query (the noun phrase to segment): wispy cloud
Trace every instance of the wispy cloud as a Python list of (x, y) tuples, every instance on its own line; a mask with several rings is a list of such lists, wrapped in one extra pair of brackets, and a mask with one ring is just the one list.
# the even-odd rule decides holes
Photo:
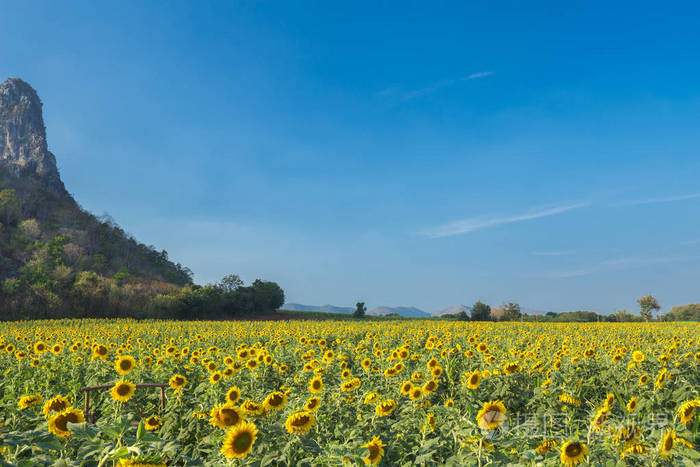
[[(407, 101), (422, 97), (435, 92), (440, 89), (452, 86), (460, 82), (473, 80), (490, 76), (495, 73), (492, 71), (484, 71), (473, 73), (467, 76), (455, 79), (446, 79), (421, 88), (408, 91), (403, 94), (400, 99), (402, 101)], [(381, 96), (386, 96), (394, 94), (398, 91), (396, 87), (390, 87), (378, 93)]]
[(688, 245), (692, 246), (700, 244), (700, 239), (695, 239), (697, 240), (693, 240), (685, 241), (681, 242), (682, 245)]
[(532, 252), (532, 255), (539, 256), (559, 256), (570, 255), (575, 254), (575, 250), (559, 250), (557, 251), (538, 251)]
[(562, 213), (586, 206), (589, 203), (580, 203), (578, 204), (556, 207), (519, 215), (500, 217), (473, 217), (449, 223), (423, 231), (422, 235), (432, 238), (437, 238), (463, 234), (477, 230), (504, 224), (519, 222), (557, 215)]
[(613, 204), (613, 206), (619, 207), (624, 206), (633, 206), (637, 205), (650, 204), (670, 202), (681, 201), (700, 198), (700, 193), (694, 193), (690, 194), (686, 194), (674, 196), (666, 197), (644, 199), (634, 200), (623, 202)]

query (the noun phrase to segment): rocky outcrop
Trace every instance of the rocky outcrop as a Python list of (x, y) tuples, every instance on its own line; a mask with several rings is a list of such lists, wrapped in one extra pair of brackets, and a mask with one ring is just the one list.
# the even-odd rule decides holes
[(48, 150), (45, 128), (42, 113), (42, 104), (36, 92), (29, 84), (18, 78), (11, 78), (0, 84), (0, 165), (4, 166), (16, 177), (35, 176), (41, 179), (46, 190), (59, 195), (66, 194), (65, 188), (61, 180), (57, 169), (55, 156)]

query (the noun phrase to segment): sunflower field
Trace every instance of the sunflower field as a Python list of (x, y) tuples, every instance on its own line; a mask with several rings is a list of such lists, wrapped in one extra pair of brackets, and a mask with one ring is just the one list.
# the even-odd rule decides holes
[(0, 464), (28, 466), (312, 465), (329, 466), (356, 465), (672, 465), (693, 466), (700, 465), (700, 325), (695, 323), (603, 324), (482, 323), (415, 320), (387, 321), (263, 321), (208, 322), (104, 320), (0, 322)]

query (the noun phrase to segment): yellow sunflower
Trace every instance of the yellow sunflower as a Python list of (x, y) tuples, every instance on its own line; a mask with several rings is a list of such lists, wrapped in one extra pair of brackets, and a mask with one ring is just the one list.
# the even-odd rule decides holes
[(83, 423), (85, 420), (84, 415), (82, 411), (71, 407), (55, 414), (50, 417), (48, 423), (48, 430), (56, 436), (60, 438), (70, 437), (71, 433), (67, 426), (68, 423)]
[(267, 396), (263, 402), (263, 406), (266, 411), (271, 412), (275, 412), (280, 410), (286, 405), (287, 401), (287, 396), (284, 392), (276, 391), (271, 393)]
[(263, 405), (251, 400), (246, 400), (241, 406), (241, 408), (245, 414), (254, 415), (259, 415), (263, 413), (264, 410)]
[(645, 355), (640, 351), (634, 351), (632, 355), (632, 360), (636, 363), (640, 363), (644, 361), (645, 359)]
[(320, 393), (323, 389), (323, 382), (321, 377), (317, 376), (317, 377), (312, 378), (309, 383), (308, 388), (310, 392), (315, 394)]
[(391, 414), (396, 408), (396, 402), (392, 399), (388, 399), (379, 403), (375, 408), (375, 412), (377, 416), (387, 416)]
[(250, 453), (257, 438), (258, 431), (253, 423), (247, 422), (243, 422), (228, 430), (225, 437), (222, 445), (221, 452), (225, 457), (230, 459), (235, 458), (244, 458)]
[(698, 406), (700, 406), (700, 401), (696, 400), (692, 400), (683, 403), (680, 407), (678, 411), (678, 416), (683, 424), (688, 424), (693, 418), (695, 413)]
[(493, 430), (499, 427), (505, 422), (506, 416), (506, 409), (504, 405), (500, 400), (485, 402), (476, 417), (477, 423), (482, 429)]
[(466, 378), (465, 384), (468, 389), (475, 390), (479, 387), (481, 380), (481, 373), (477, 370), (475, 370), (468, 376)]
[(666, 379), (667, 374), (667, 370), (666, 368), (662, 368), (658, 374), (655, 381), (654, 386), (658, 389), (664, 388), (663, 387), (664, 383)]
[(153, 416), (146, 418), (144, 423), (146, 431), (153, 431), (159, 429), (162, 424), (162, 423), (161, 419), (157, 416)]
[(244, 421), (245, 421), (245, 416), (240, 408), (232, 405), (217, 405), (212, 410), (210, 414), (210, 421), (211, 425), (224, 429), (232, 427)]
[(18, 406), (20, 410), (26, 409), (27, 408), (41, 403), (43, 399), (42, 399), (41, 395), (35, 394), (30, 395), (26, 395), (21, 397), (18, 401)]
[(120, 402), (126, 402), (134, 395), (136, 387), (134, 384), (126, 380), (122, 379), (118, 382), (111, 388), (110, 393), (113, 400)]
[(71, 405), (67, 398), (62, 396), (58, 396), (46, 401), (43, 407), (43, 415), (48, 419), (52, 412), (61, 412), (70, 407)]
[(307, 401), (305, 405), (305, 410), (311, 412), (315, 412), (319, 408), (321, 401), (322, 400), (318, 397), (312, 397), (307, 400)]
[(214, 371), (210, 376), (209, 381), (211, 385), (217, 384), (223, 377), (222, 373), (218, 371)]
[(584, 443), (570, 441), (563, 444), (561, 448), (560, 460), (563, 465), (569, 467), (574, 466), (582, 462), (584, 457), (588, 455), (588, 448)]
[(134, 358), (130, 356), (119, 356), (115, 362), (115, 369), (119, 375), (126, 375), (132, 371), (136, 367), (136, 362)]
[(551, 451), (553, 447), (554, 447), (559, 443), (555, 440), (546, 440), (542, 442), (541, 442), (535, 449), (538, 454), (543, 455)]
[(170, 387), (174, 389), (180, 389), (184, 387), (187, 383), (187, 379), (186, 377), (179, 374), (176, 374), (170, 378), (169, 383)]
[(306, 411), (301, 411), (290, 414), (285, 423), (285, 427), (289, 433), (304, 434), (309, 431), (315, 422), (315, 417), (314, 413)]
[(670, 452), (673, 448), (675, 440), (676, 435), (674, 430), (668, 430), (664, 435), (662, 439), (661, 445), (660, 447), (661, 455), (665, 457), (670, 455)]
[(631, 397), (626, 406), (627, 411), (631, 413), (635, 411), (637, 406), (638, 401), (637, 397)]
[(227, 404), (235, 404), (240, 399), (241, 393), (240, 389), (236, 386), (234, 386), (230, 388), (226, 394), (225, 398)]
[(367, 457), (363, 458), (363, 461), (368, 465), (375, 465), (380, 462), (384, 455), (384, 449), (385, 445), (377, 435), (371, 441), (360, 447), (367, 448), (369, 452)]

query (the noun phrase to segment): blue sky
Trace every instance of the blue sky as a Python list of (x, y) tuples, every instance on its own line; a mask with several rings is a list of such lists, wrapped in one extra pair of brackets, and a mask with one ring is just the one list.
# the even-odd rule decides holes
[(259, 277), (280, 282), (290, 301), (312, 304), (414, 305), (430, 311), (457, 303), (517, 301), (525, 308), (556, 311), (586, 309), (602, 312), (635, 307), (635, 299), (648, 292), (656, 295), (666, 312), (674, 305), (697, 302), (700, 271), (700, 36), (698, 3), (618, 2), (485, 3), (339, 2), (0, 2), (0, 77), (22, 77), (37, 89), (43, 101), (50, 149), (56, 154), (64, 183), (82, 205), (96, 214), (108, 213), (139, 240), (167, 250), (173, 259), (191, 267), (198, 283), (212, 282), (229, 273), (239, 273), (247, 282)]

